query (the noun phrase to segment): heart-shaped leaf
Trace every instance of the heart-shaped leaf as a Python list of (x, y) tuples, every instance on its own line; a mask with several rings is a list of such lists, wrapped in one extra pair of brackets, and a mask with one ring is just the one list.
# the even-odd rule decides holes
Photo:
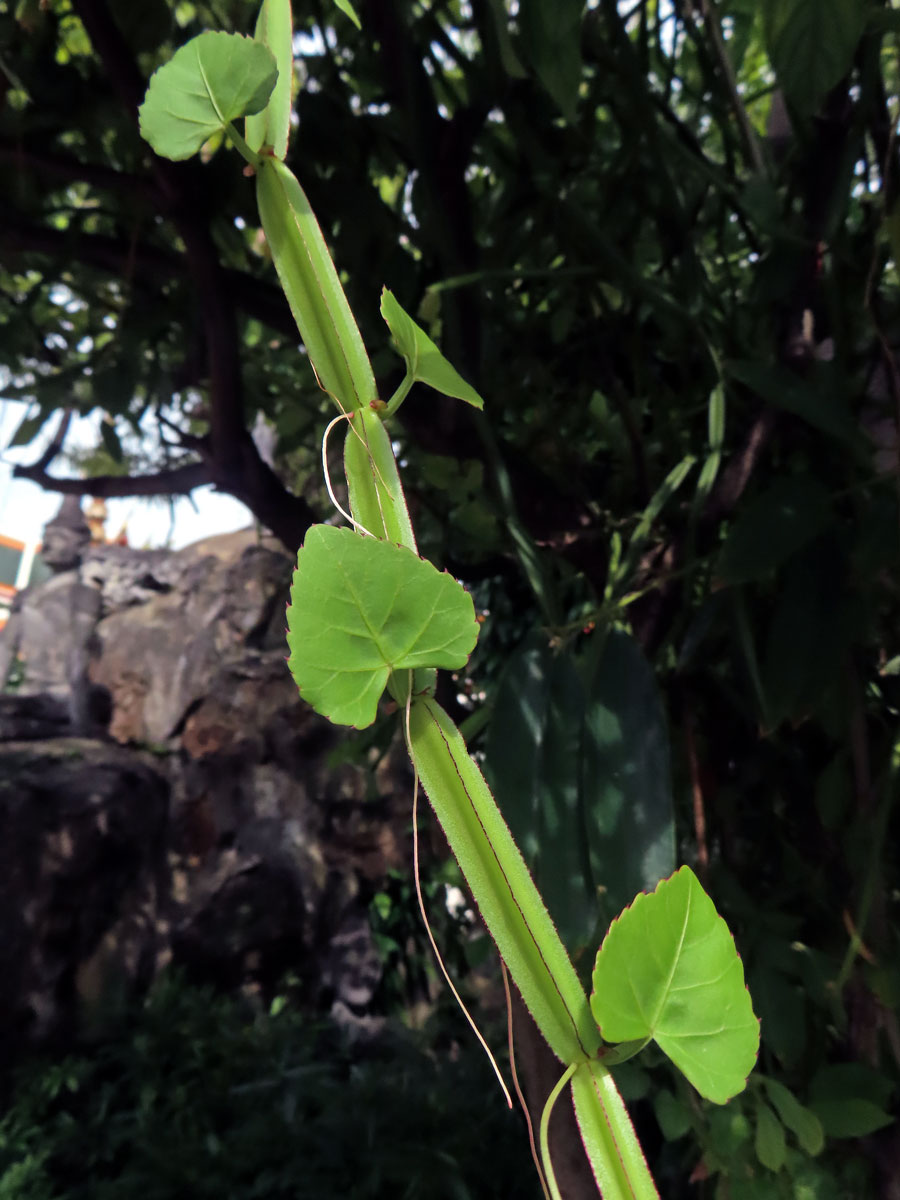
[(208, 138), (240, 117), (259, 112), (264, 108), (276, 82), (278, 71), (274, 58), (265, 46), (249, 37), (221, 32), (205, 32), (181, 47), (170, 60), (153, 75), (144, 101), (140, 108), (141, 133), (159, 155), (175, 160), (187, 159), (196, 153)]
[(483, 409), (483, 399), (459, 374), (424, 331), (404, 310), (390, 291), (385, 288), (382, 293), (381, 313), (389, 328), (397, 348), (406, 361), (411, 381), (425, 383), (444, 395), (461, 399), (479, 409)]
[(641, 894), (612, 924), (597, 956), (592, 979), (591, 1008), (604, 1040), (614, 1043), (652, 1038), (702, 1095), (719, 1104), (741, 1091), (756, 1059), (760, 1030), (744, 980), (743, 967), (730, 932), (690, 868), (683, 867), (649, 894)]
[(374, 722), (378, 702), (391, 670), (430, 667), (457, 669), (464, 666), (476, 642), (478, 630), (472, 600), (458, 582), (406, 548), (349, 531), (319, 524), (308, 531), (294, 576), (288, 620), (289, 667), (302, 695), (317, 711), (334, 722), (363, 728)]

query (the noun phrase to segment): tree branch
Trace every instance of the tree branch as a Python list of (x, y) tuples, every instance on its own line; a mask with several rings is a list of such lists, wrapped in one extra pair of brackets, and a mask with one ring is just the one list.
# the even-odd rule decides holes
[(103, 165), (85, 162), (72, 156), (38, 152), (21, 144), (0, 140), (0, 163), (6, 163), (22, 172), (26, 169), (62, 182), (84, 182), (94, 187), (151, 201), (156, 207), (161, 207), (162, 199), (152, 179), (145, 176), (131, 175)]
[(59, 478), (49, 475), (42, 464), (43, 459), (31, 466), (18, 465), (13, 468), (13, 476), (31, 480), (46, 490), (64, 494), (89, 495), (105, 498), (133, 496), (177, 495), (189, 493), (193, 488), (212, 482), (209, 469), (203, 462), (189, 464), (166, 471), (142, 476), (96, 476), (89, 478)]
[[(173, 278), (189, 278), (190, 270), (186, 257), (142, 242), (132, 242), (106, 235), (79, 233), (75, 242), (71, 231), (30, 224), (19, 214), (5, 211), (0, 226), (0, 249), (4, 252), (29, 252), (70, 259), (76, 254), (80, 262), (120, 278), (130, 276), (145, 286), (167, 283)], [(296, 326), (284, 296), (277, 287), (238, 269), (227, 269), (222, 272), (228, 299), (247, 314), (287, 337), (299, 340)]]
[(33, 469), (45, 471), (62, 449), (65, 438), (68, 432), (73, 414), (73, 408), (66, 408), (62, 413), (57, 429), (41, 458), (35, 463)]

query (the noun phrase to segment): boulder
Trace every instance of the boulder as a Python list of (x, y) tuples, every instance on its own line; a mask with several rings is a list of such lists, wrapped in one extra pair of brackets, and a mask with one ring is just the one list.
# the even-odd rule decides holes
[(90, 667), (90, 679), (109, 693), (112, 707), (110, 734), (120, 742), (163, 744), (177, 733), (191, 710), (210, 694), (212, 681), (223, 660), (270, 641), (273, 619), (286, 605), (292, 567), (289, 559), (266, 547), (250, 546), (234, 561), (184, 554), (178, 586), (154, 595), (147, 602), (114, 610), (96, 625), (96, 652)]
[(169, 790), (165, 779), (146, 757), (110, 744), (84, 738), (52, 738), (39, 742), (0, 743), (0, 971), (4, 982), (0, 997), (0, 1060), (11, 1061), (19, 1044), (49, 1044), (66, 1038), (80, 1006), (101, 1002), (110, 992), (138, 990), (149, 982), (167, 948), (166, 915), (168, 884), (166, 841)]

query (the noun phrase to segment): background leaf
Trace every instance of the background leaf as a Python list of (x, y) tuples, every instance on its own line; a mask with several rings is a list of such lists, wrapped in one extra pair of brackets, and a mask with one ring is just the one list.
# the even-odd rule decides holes
[(391, 670), (424, 667), (460, 668), (464, 666), (478, 636), (472, 599), (450, 575), (442, 573), (408, 549), (331, 526), (319, 525), (311, 527), (298, 557), (288, 612), (289, 667), (303, 697), (319, 712), (334, 722), (364, 728), (374, 721), (378, 702)]
[(171, 60), (153, 75), (144, 101), (140, 108), (141, 133), (157, 153), (173, 160), (187, 159), (196, 153), (209, 137), (240, 117), (259, 112), (265, 105), (275, 85), (278, 72), (274, 58), (267, 48), (253, 39), (222, 32), (207, 32), (196, 37), (176, 51)]
[(543, 0), (521, 0), (518, 13), (522, 45), (526, 56), (541, 82), (568, 120), (574, 119), (582, 68), (581, 57), (581, 23), (584, 6), (583, 0), (566, 0), (550, 6)]
[(767, 47), (780, 84), (791, 102), (804, 113), (814, 112), (829, 90), (851, 69), (855, 50), (865, 25), (867, 5), (861, 0), (764, 0), (763, 21)]
[(768, 1105), (760, 1101), (757, 1107), (757, 1114), (755, 1144), (755, 1151), (760, 1163), (772, 1171), (779, 1171), (785, 1163), (787, 1150), (784, 1129), (781, 1123)]
[(652, 673), (635, 641), (622, 631), (611, 631), (603, 643), (598, 661), (577, 658), (569, 652), (552, 650), (543, 639), (528, 642), (511, 660), (496, 694), (486, 745), (486, 770), (501, 809), (532, 872), (570, 954), (577, 955), (636, 893), (652, 886), (675, 868), (674, 822), (668, 736), (664, 714)]
[(668, 728), (655, 676), (637, 642), (622, 630), (610, 631), (589, 678), (581, 762), (582, 791), (585, 798), (587, 845), (593, 880), (600, 893), (607, 922), (641, 890), (652, 888), (675, 868), (675, 821)]
[(652, 1037), (701, 1094), (719, 1104), (741, 1091), (756, 1059), (760, 1030), (744, 982), (744, 971), (730, 932), (689, 866), (683, 867), (669, 879), (661, 882), (653, 893), (640, 895), (613, 923), (598, 953), (592, 979), (591, 1008), (605, 1041), (620, 1042)]
[(810, 1155), (815, 1156), (822, 1152), (824, 1145), (824, 1133), (821, 1122), (811, 1110), (800, 1103), (788, 1088), (775, 1079), (762, 1076), (761, 1081), (773, 1106), (784, 1125), (793, 1132), (802, 1148)]
[(814, 479), (801, 476), (777, 480), (770, 488), (747, 505), (730, 530), (716, 565), (716, 576), (723, 584), (734, 584), (765, 577), (805, 544), (817, 536), (832, 520), (830, 498), (826, 490)]

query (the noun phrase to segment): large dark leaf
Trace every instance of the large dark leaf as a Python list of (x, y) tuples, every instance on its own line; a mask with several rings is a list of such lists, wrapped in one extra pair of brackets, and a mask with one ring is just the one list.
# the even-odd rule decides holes
[(598, 664), (588, 686), (582, 758), (582, 788), (591, 871), (609, 919), (631, 901), (637, 892), (651, 888), (675, 868), (674, 819), (669, 742), (666, 719), (654, 674), (636, 641), (620, 630), (609, 633)]
[(716, 566), (716, 578), (723, 584), (735, 584), (766, 577), (798, 550), (818, 536), (832, 520), (830, 497), (822, 485), (812, 478), (801, 476), (781, 479), (747, 505), (738, 516), (727, 537)]
[(667, 731), (653, 675), (635, 642), (623, 632), (611, 632), (596, 663), (578, 662), (568, 653), (555, 654), (544, 644), (531, 642), (511, 661), (498, 692), (487, 742), (486, 769), (505, 818), (533, 872), (566, 946), (574, 955), (587, 944), (598, 921), (602, 926), (640, 890), (653, 886), (674, 868), (674, 831)]
[(581, 51), (581, 21), (584, 8), (583, 0), (564, 0), (552, 5), (543, 0), (520, 0), (518, 17), (523, 49), (527, 58), (541, 82), (568, 120), (574, 119), (582, 68)]
[(790, 101), (802, 112), (813, 113), (826, 95), (852, 67), (855, 50), (864, 29), (867, 7), (863, 0), (764, 0), (763, 15), (767, 47), (780, 84)]

